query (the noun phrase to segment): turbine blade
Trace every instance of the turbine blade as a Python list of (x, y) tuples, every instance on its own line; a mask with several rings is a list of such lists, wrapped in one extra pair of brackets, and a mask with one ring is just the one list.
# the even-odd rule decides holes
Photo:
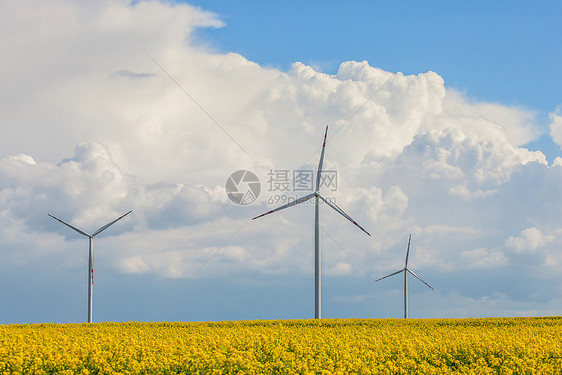
[(411, 235), (410, 233), (408, 244), (406, 257), (405, 262), (405, 266), (407, 269), (408, 261), (409, 253), (410, 249)]
[(103, 226), (93, 233), (92, 236), (93, 237), (105, 230), (118, 221), (122, 219), (126, 216), (130, 214), (133, 211), (131, 210), (118, 218)]
[(404, 271), (404, 269), (397, 271), (388, 275), (378, 279), (373, 282), (377, 282), (381, 280), (385, 279), (389, 277), (400, 273)]
[(319, 194), (318, 195), (321, 200), (343, 216), (360, 229), (368, 235), (371, 236), (370, 234), (354, 220), (341, 209), (337, 204), (329, 202), (329, 201)]
[(272, 210), (258, 216), (252, 218), (252, 220), (254, 220), (262, 217), (267, 215), (281, 210), (301, 203), (305, 202), (310, 199), (316, 195), (316, 193), (313, 193), (306, 196), (304, 196), (288, 203), (284, 205), (278, 207)]
[(323, 142), (319, 164), (317, 172), (316, 185), (316, 191), (319, 191), (320, 184), (321, 178), (321, 171), (322, 171), (324, 155), (326, 142), (328, 127), (327, 125), (326, 127), (325, 134)]
[(435, 289), (428, 284), (428, 283), (423, 280), (416, 274), (412, 271), (410, 269), (406, 268), (407, 271), (409, 272), (415, 277), (431, 289), (433, 290)]
[(67, 226), (79, 233), (85, 236), (90, 237), (90, 234), (89, 234), (82, 230), (71, 225), (72, 224), (67, 223), (60, 219), (50, 214), (47, 215)]

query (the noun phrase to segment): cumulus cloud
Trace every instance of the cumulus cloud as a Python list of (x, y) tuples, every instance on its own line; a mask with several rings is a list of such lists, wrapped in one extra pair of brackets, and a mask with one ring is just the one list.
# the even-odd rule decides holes
[[(464, 130), (483, 138), (488, 138), (503, 139), (516, 146), (521, 146), (533, 140), (540, 134), (535, 121), (535, 114), (530, 111), (515, 107), (511, 107), (494, 103), (475, 102), (466, 98), (463, 94), (451, 89), (447, 89), (447, 94), (443, 101), (444, 115), (440, 120), (444, 126), (462, 127)], [(451, 115), (456, 121), (451, 125)]]
[(127, 194), (128, 190), (134, 183), (134, 179), (121, 171), (111, 158), (108, 149), (96, 142), (79, 144), (76, 148), (74, 157), (64, 160), (57, 165), (39, 162), (30, 163), (31, 157), (1, 159), (0, 164), (0, 186), (2, 187), (3, 209), (7, 210), (17, 218), (24, 220), (30, 227), (45, 228), (40, 223), (47, 212), (56, 213), (65, 217), (74, 217), (75, 223), (80, 226), (88, 225), (124, 210), (120, 204)]
[(534, 227), (532, 228), (528, 228), (522, 231), (520, 237), (510, 237), (506, 242), (506, 246), (513, 249), (516, 253), (522, 253), (526, 252), (535, 253), (538, 249), (542, 247), (549, 242), (553, 240), (554, 237), (550, 235), (543, 235), (541, 231)]
[(503, 266), (507, 263), (508, 259), (502, 252), (498, 251), (492, 251), (486, 248), (480, 248), (478, 249), (463, 251), (460, 254), (460, 259), (464, 262), (463, 267), (484, 268), (495, 268), (499, 266)]
[(554, 112), (550, 113), (550, 121), (551, 119), (550, 128), (550, 134), (552, 138), (555, 143), (562, 147), (562, 117), (560, 107)]
[[(540, 261), (552, 270), (562, 263), (551, 245), (559, 235), (562, 165), (559, 159), (548, 168), (544, 154), (521, 147), (539, 134), (534, 112), (495, 103), (476, 102), (449, 88), (437, 71), (408, 75), (384, 71), (365, 62), (343, 61), (336, 74), (325, 74), (297, 61), (288, 72), (262, 67), (237, 53), (216, 54), (210, 46), (192, 43), (194, 28), (225, 26), (218, 16), (187, 4), (160, 2), (99, 1), (94, 4), (53, 0), (0, 3), (0, 20), (6, 29), (22, 32), (0, 35), (0, 44), (9, 60), (3, 65), (0, 110), (5, 130), (0, 141), (0, 220), (2, 256), (2, 267), (29, 267), (40, 253), (68, 257), (67, 267), (82, 267), (83, 258), (71, 252), (76, 236), (45, 215), (49, 212), (90, 231), (132, 208), (134, 214), (107, 233), (101, 254), (115, 274), (186, 279), (203, 267), (214, 267), (210, 273), (200, 272), (197, 277), (233, 278), (251, 274), (266, 283), (269, 277), (307, 277), (313, 273), (313, 213), (311, 205), (296, 206), (254, 222), (248, 219), (269, 209), (272, 195), (267, 183), (270, 170), (288, 170), (317, 165), (324, 127), (330, 125), (324, 168), (338, 171), (338, 188), (330, 192), (340, 207), (375, 236), (369, 238), (330, 209), (320, 208), (326, 276), (348, 281), (366, 273), (382, 274), (402, 264), (408, 233), (413, 233), (412, 262), (425, 276), (429, 270), (446, 284), (454, 272), (483, 272), (514, 267), (521, 271), (516, 277), (530, 277), (537, 286), (541, 284), (525, 266), (528, 254), (544, 253)], [(253, 170), (262, 181), (262, 194), (253, 206), (237, 206), (228, 200), (223, 186), (231, 172), (244, 168)], [(560, 117), (557, 111), (551, 115), (551, 136), (562, 145)], [(461, 286), (449, 293), (468, 293)], [(558, 274), (547, 272), (554, 280), (561, 281)], [(531, 291), (520, 298), (532, 299)]]

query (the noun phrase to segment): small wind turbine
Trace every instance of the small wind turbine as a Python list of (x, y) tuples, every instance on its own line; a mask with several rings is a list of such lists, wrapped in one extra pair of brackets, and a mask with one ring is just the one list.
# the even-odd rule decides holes
[(407, 319), (408, 317), (408, 299), (407, 278), (407, 273), (410, 273), (419, 280), (431, 289), (434, 290), (434, 288), (429, 285), (410, 269), (408, 267), (408, 260), (410, 247), (411, 237), (410, 233), (408, 244), (406, 257), (405, 262), (405, 267), (401, 270), (395, 272), (374, 281), (376, 282), (397, 274), (404, 272), (404, 318)]
[(316, 179), (316, 188), (313, 193), (299, 198), (256, 217), (252, 218), (253, 220), (281, 210), (307, 201), (313, 198), (315, 199), (315, 319), (321, 319), (321, 260), (320, 243), (319, 220), (319, 199), (343, 216), (368, 235), (372, 236), (340, 208), (336, 204), (331, 202), (323, 197), (319, 192), (322, 168), (325, 149), (328, 127), (327, 125), (325, 132)]
[(63, 221), (50, 214), (47, 215), (49, 216), (74, 230), (79, 233), (89, 238), (89, 255), (88, 278), (88, 323), (92, 323), (93, 297), (93, 240), (95, 236), (99, 234), (106, 229), (132, 212), (132, 210), (118, 218), (108, 223), (101, 227), (96, 231), (92, 235)]

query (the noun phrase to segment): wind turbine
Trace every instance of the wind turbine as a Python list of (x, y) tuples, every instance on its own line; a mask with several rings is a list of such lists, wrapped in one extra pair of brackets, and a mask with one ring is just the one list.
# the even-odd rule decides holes
[(326, 204), (348, 220), (368, 235), (372, 236), (348, 215), (340, 208), (339, 208), (335, 202), (333, 203), (323, 197), (319, 192), (324, 155), (328, 128), (327, 125), (325, 132), (316, 179), (316, 188), (313, 193), (299, 198), (256, 217), (251, 219), (254, 220), (289, 207), (302, 203), (314, 198), (315, 210), (315, 284), (315, 319), (321, 319), (321, 260), (319, 222), (319, 202), (320, 200)]
[(408, 259), (409, 255), (411, 238), (411, 234), (410, 233), (408, 244), (406, 257), (405, 262), (405, 267), (401, 270), (395, 272), (374, 281), (376, 282), (397, 274), (404, 272), (404, 318), (407, 319), (408, 317), (408, 299), (407, 278), (407, 273), (410, 273), (419, 280), (431, 289), (434, 290), (434, 288), (432, 287), (418, 276), (418, 275), (408, 268)]
[(89, 238), (89, 255), (88, 278), (88, 323), (92, 323), (93, 297), (93, 240), (95, 236), (99, 234), (106, 229), (132, 212), (132, 210), (118, 218), (108, 223), (101, 227), (96, 231), (92, 235), (63, 221), (50, 214), (47, 215), (49, 216), (74, 230), (75, 231)]

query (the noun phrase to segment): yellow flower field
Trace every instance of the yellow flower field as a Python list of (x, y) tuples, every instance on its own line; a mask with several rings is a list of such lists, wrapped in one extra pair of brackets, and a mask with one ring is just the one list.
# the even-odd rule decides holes
[(7, 374), (228, 374), (446, 374), (450, 373), (473, 374), (562, 374), (562, 317), (545, 318), (503, 318), (406, 320), (385, 319), (261, 321), (180, 323), (121, 323), (6, 325), (0, 326), (0, 374)]

